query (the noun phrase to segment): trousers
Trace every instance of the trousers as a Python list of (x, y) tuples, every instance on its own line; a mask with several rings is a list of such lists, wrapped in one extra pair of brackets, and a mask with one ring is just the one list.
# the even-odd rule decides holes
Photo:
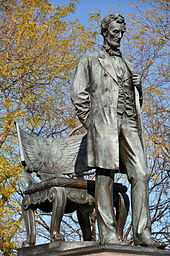
[[(137, 240), (145, 231), (150, 232), (151, 224), (148, 206), (148, 175), (146, 167), (146, 163), (143, 149), (141, 141), (139, 137), (137, 123), (136, 115), (129, 117), (125, 114), (121, 115), (118, 114), (117, 123), (118, 123), (119, 145), (119, 153), (121, 160), (127, 171), (127, 176), (129, 181), (131, 185), (131, 197), (132, 219), (132, 223), (134, 240)], [(97, 220), (99, 232), (99, 238), (101, 243), (112, 243), (117, 238), (116, 234), (115, 221), (115, 217), (113, 211), (113, 199), (112, 195), (114, 178), (114, 170), (110, 170), (110, 171), (98, 168), (96, 171), (96, 175), (95, 196), (97, 216)]]

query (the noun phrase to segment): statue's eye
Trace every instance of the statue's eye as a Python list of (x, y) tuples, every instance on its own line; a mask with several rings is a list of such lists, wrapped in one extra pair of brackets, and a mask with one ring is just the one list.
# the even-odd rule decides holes
[(121, 32), (118, 30), (112, 29), (114, 30), (110, 30), (110, 33), (115, 34), (117, 34)]

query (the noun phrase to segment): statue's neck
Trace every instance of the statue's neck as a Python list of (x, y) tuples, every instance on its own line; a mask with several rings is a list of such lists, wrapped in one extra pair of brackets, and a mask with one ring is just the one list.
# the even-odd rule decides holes
[(121, 56), (121, 53), (119, 48), (113, 48), (106, 42), (105, 41), (103, 47), (106, 52), (111, 56)]

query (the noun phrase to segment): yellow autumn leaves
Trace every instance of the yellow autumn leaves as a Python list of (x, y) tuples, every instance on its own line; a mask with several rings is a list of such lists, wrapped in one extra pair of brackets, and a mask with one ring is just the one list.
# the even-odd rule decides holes
[[(71, 73), (77, 64), (79, 56), (92, 46), (94, 42), (92, 32), (87, 30), (77, 21), (73, 22), (67, 21), (67, 16), (73, 12), (75, 8), (74, 1), (70, 1), (67, 5), (54, 6), (47, 0), (0, 1), (0, 4), (3, 18), (0, 22), (0, 148), (1, 152), (0, 157), (0, 247), (8, 256), (13, 252), (10, 250), (16, 246), (13, 239), (20, 225), (21, 221), (16, 214), (20, 206), (15, 202), (13, 197), (16, 191), (17, 185), (22, 168), (18, 163), (18, 158), (16, 136), (14, 121), (24, 119), (27, 126), (30, 130), (40, 130), (44, 127), (56, 131), (64, 126), (74, 126), (76, 121), (70, 118), (69, 113), (70, 109), (65, 105), (67, 89), (67, 82), (70, 78)], [(66, 110), (67, 114), (63, 114)]]

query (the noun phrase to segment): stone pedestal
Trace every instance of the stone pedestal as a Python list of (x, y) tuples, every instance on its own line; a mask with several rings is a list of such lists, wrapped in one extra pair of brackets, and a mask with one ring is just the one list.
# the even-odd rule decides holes
[(18, 256), (82, 256), (80, 255), (86, 256), (90, 255), (91, 256), (136, 256), (141, 255), (146, 256), (150, 255), (155, 256), (170, 256), (170, 251), (166, 250), (160, 250), (152, 248), (149, 248), (138, 246), (137, 247), (124, 245), (113, 244), (102, 246), (95, 242), (54, 242), (49, 244), (39, 245), (34, 247), (30, 247), (18, 249)]

